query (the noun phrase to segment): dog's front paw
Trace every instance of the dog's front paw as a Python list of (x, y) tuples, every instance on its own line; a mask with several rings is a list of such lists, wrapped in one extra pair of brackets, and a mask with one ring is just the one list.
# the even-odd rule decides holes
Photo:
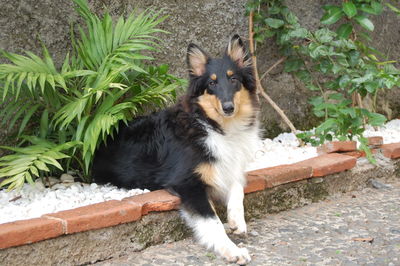
[(244, 235), (244, 237), (247, 233), (247, 226), (243, 216), (241, 215), (233, 215), (229, 217), (228, 218), (228, 224), (233, 233), (233, 234), (240, 235)]
[(224, 251), (222, 255), (227, 261), (231, 263), (235, 263), (239, 265), (243, 265), (248, 264), (251, 260), (251, 258), (246, 248), (239, 248), (235, 246), (235, 247)]

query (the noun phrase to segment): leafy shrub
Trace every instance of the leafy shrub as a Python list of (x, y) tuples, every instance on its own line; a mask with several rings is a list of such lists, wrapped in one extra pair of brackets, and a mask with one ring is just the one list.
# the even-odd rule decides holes
[(354, 0), (344, 1), (339, 5), (323, 5), (324, 13), (320, 21), (324, 25), (330, 25), (338, 23), (336, 32), (324, 26), (312, 32), (301, 26), (296, 16), (285, 4), (283, 0), (253, 0), (248, 3), (248, 10), (254, 11), (255, 33), (254, 40), (262, 42), (267, 38), (274, 37), (282, 55), (286, 57), (284, 71), (292, 73), (305, 84), (305, 86), (320, 95), (310, 99), (314, 114), (325, 120), (314, 131), (297, 134), (300, 138), (315, 145), (337, 138), (341, 140), (352, 139), (356, 137), (361, 141), (361, 149), (366, 151), (369, 158), (373, 160), (363, 135), (365, 122), (375, 127), (381, 125), (387, 120), (384, 116), (362, 107), (361, 97), (371, 95), (374, 100), (380, 91), (400, 85), (400, 71), (393, 66), (394, 61), (381, 60), (382, 54), (371, 46), (372, 41), (368, 33), (374, 30), (374, 25), (369, 16), (382, 14), (382, 5), (381, 1), (361, 0)]
[(50, 174), (60, 170), (65, 171), (72, 167), (79, 169), (83, 172), (83, 178), (89, 181), (89, 171), (95, 148), (117, 129), (120, 121), (126, 122), (135, 116), (155, 107), (160, 107), (175, 97), (175, 90), (183, 86), (184, 81), (168, 74), (168, 65), (153, 66), (147, 65), (144, 61), (154, 59), (143, 52), (159, 49), (155, 34), (164, 32), (156, 27), (166, 18), (148, 10), (136, 15), (132, 13), (125, 19), (120, 16), (115, 24), (108, 13), (101, 18), (90, 11), (86, 0), (73, 0), (76, 6), (76, 10), (85, 22), (85, 27), (78, 26), (79, 38), (71, 31), (73, 53), (67, 54), (61, 67), (57, 69), (44, 44), (42, 58), (30, 52), (22, 55), (1, 51), (3, 56), (11, 63), (0, 65), (0, 90), (5, 106), (0, 115), (4, 125), (11, 129), (20, 121), (16, 136), (20, 140), (19, 147), (1, 147), (15, 152), (0, 159), (0, 177), (6, 177), (0, 186), (9, 185), (9, 189), (20, 187), (26, 181), (32, 183), (34, 179), (46, 173)]

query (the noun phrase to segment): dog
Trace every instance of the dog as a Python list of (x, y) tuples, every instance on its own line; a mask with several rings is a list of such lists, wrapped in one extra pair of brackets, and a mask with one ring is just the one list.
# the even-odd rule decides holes
[(181, 215), (200, 243), (218, 254), (230, 262), (245, 264), (251, 260), (247, 249), (236, 246), (228, 237), (221, 222), (216, 213), (213, 204), (218, 201), (226, 205), (228, 223), (234, 234), (247, 234), (243, 205), (246, 164), (252, 159), (259, 142), (259, 106), (251, 60), (240, 37), (236, 34), (230, 40), (222, 58), (212, 58), (197, 45), (189, 44), (187, 51), (187, 63), (189, 70), (189, 84), (186, 94), (173, 106), (147, 116), (138, 117), (126, 125), (121, 122), (117, 136), (107, 139), (106, 144), (101, 144), (95, 154), (92, 169), (94, 181), (101, 184), (109, 183), (126, 189), (139, 188), (153, 190), (164, 188), (181, 197)]

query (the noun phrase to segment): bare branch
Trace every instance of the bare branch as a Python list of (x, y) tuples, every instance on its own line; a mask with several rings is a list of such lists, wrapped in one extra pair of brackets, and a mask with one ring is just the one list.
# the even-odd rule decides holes
[(286, 59), (285, 55), (284, 57), (282, 57), (278, 60), (269, 68), (267, 70), (260, 78), (260, 81), (264, 79), (266, 75), (270, 72), (276, 67), (280, 64), (284, 62)]
[[(257, 59), (255, 55), (254, 43), (253, 34), (254, 36), (253, 27), (253, 17), (254, 13), (252, 10), (249, 15), (249, 47), (253, 63), (253, 69), (256, 81), (257, 94), (261, 94), (266, 101), (272, 106), (281, 117), (286, 124), (288, 125), (292, 132), (296, 135), (297, 131), (293, 124), (288, 118), (283, 111), (269, 96), (264, 90), (261, 84), (257, 68)], [(280, 64), (281, 62), (274, 64), (269, 71), (273, 70), (274, 65), (277, 64), (276, 65)], [(267, 73), (267, 72), (262, 76), (264, 77)], [(281, 57), (282, 61), (283, 62), (284, 61)]]

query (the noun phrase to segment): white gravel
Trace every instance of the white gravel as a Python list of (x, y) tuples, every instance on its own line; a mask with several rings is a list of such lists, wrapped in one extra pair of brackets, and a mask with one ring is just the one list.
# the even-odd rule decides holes
[[(52, 186), (52, 188), (45, 188), (39, 179), (36, 186), (32, 186), (25, 184), (21, 190), (8, 192), (4, 190), (0, 190), (0, 224), (13, 221), (39, 217), (44, 214), (57, 212), (63, 210), (70, 209), (91, 204), (114, 199), (119, 200), (123, 198), (148, 192), (148, 190), (135, 189), (131, 190), (119, 189), (114, 186), (99, 186), (95, 184), (70, 183), (67, 177), (64, 183), (60, 183)], [(309, 145), (302, 147), (298, 147), (298, 142), (293, 133), (284, 133), (273, 139), (265, 139), (260, 142), (260, 148), (255, 154), (255, 159), (247, 168), (248, 171), (273, 166), (293, 163), (317, 156), (316, 148)], [(389, 121), (385, 126), (376, 129), (368, 127), (365, 133), (365, 137), (372, 136), (382, 136), (384, 139), (384, 143), (389, 143), (400, 142), (400, 119)]]
[(400, 142), (400, 119), (395, 119), (386, 123), (384, 126), (377, 128), (377, 130), (370, 126), (367, 126), (365, 133), (364, 131), (364, 136), (367, 137), (378, 136), (382, 136), (383, 138), (384, 144), (386, 144)]
[(260, 144), (260, 148), (255, 154), (255, 160), (247, 166), (247, 171), (248, 171), (285, 164), (289, 164), (315, 157), (318, 155), (315, 147), (308, 144), (303, 147), (298, 147), (299, 143), (296, 137), (293, 133), (283, 133), (278, 136), (272, 140), (270, 139), (264, 139)]
[(40, 217), (41, 215), (79, 207), (109, 200), (121, 200), (123, 198), (148, 192), (148, 190), (134, 189), (130, 190), (120, 189), (114, 186), (107, 185), (101, 186), (94, 183), (90, 184), (77, 183), (67, 184), (61, 183), (56, 185), (51, 188), (45, 188), (41, 185), (32, 186), (26, 183), (20, 191), (15, 190), (10, 192), (0, 191), (0, 224), (12, 221)]

